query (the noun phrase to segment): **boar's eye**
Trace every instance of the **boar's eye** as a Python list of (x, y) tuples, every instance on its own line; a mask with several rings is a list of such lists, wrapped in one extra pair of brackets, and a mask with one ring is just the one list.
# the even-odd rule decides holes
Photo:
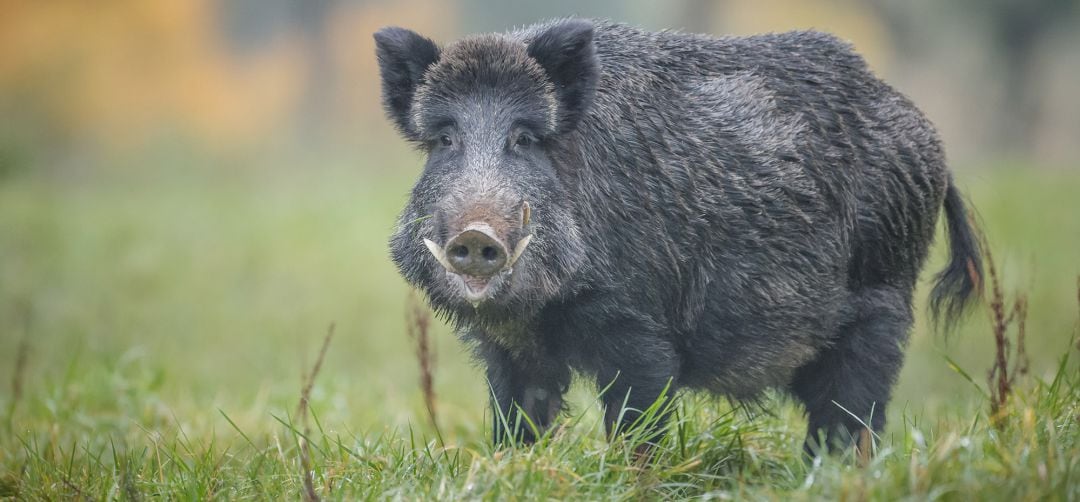
[(439, 136), (439, 143), (445, 147), (449, 147), (453, 145), (453, 140), (449, 134), (443, 134)]
[(527, 133), (522, 133), (517, 136), (515, 143), (516, 147), (526, 148), (530, 146), (534, 143), (534, 138)]

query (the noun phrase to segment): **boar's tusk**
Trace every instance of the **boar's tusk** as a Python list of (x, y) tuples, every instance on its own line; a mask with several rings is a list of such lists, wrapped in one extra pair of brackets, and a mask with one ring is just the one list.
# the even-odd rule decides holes
[(524, 228), (528, 225), (531, 220), (531, 207), (527, 201), (523, 201), (522, 206), (522, 228)]
[(439, 263), (442, 266), (449, 271), (453, 272), (454, 268), (450, 264), (445, 254), (444, 250), (432, 241), (424, 237), (423, 242), (427, 248)]
[(507, 261), (507, 264), (505, 268), (509, 269), (513, 266), (529, 244), (533, 236), (530, 234), (519, 240), (517, 244), (514, 249), (513, 253)]

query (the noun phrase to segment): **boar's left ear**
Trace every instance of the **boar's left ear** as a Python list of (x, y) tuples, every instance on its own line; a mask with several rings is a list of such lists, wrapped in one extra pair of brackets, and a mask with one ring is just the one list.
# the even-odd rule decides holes
[(415, 92), (427, 68), (439, 59), (440, 50), (433, 41), (407, 29), (395, 27), (387, 27), (374, 34), (378, 62), (382, 79), (382, 98), (386, 112), (398, 129), (407, 139), (416, 141), (419, 137), (419, 133), (412, 121), (411, 112)]
[(599, 66), (593, 41), (593, 26), (590, 22), (582, 20), (566, 20), (547, 29), (530, 42), (527, 49), (528, 54), (537, 61), (554, 84), (558, 105), (557, 115), (559, 133), (564, 133), (574, 129), (591, 104), (599, 76)]

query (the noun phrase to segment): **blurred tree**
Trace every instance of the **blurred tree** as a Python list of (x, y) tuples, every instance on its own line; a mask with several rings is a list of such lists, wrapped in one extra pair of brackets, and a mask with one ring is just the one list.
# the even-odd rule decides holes
[(715, 13), (717, 4), (722, 3), (714, 0), (683, 0), (681, 3), (680, 15), (677, 21), (680, 28), (685, 31), (693, 33), (710, 33), (714, 31), (713, 21), (715, 17)]
[(0, 142), (15, 142), (37, 155), (53, 157), (70, 153), (75, 163), (84, 163), (87, 152), (134, 150), (148, 145), (192, 141), (221, 151), (243, 144), (258, 143), (284, 120), (302, 82), (303, 55), (281, 35), (268, 37), (258, 52), (244, 55), (229, 53), (215, 24), (218, 12), (211, 0), (189, 0), (182, 2), (0, 2), (0, 113), (7, 123), (0, 125)]
[(613, 0), (596, 0), (588, 2), (582, 2), (578, 0), (547, 0), (540, 2), (529, 0), (512, 0), (493, 2), (489, 0), (459, 0), (461, 11), (469, 14), (462, 17), (462, 28), (466, 33), (504, 31), (513, 27), (526, 25), (547, 19), (574, 16), (635, 22), (631, 5), (641, 1)]
[(1070, 26), (1074, 22), (1078, 4), (1077, 0), (960, 0), (947, 5), (936, 2), (911, 2), (904, 0), (873, 0), (871, 4), (889, 28), (890, 35), (901, 52), (909, 57), (921, 54), (927, 50), (925, 33), (920, 27), (928, 22), (931, 15), (944, 14), (955, 19), (969, 19), (985, 41), (985, 51), (995, 65), (988, 70), (1000, 87), (1000, 99), (994, 145), (1002, 151), (1014, 155), (1028, 156), (1034, 153), (1035, 137), (1043, 104), (1039, 89), (1040, 76), (1039, 57), (1046, 41), (1056, 30)]
[(1047, 36), (1071, 18), (1076, 6), (1075, 0), (962, 0), (961, 4), (967, 6), (984, 24), (994, 52), (999, 55), (1003, 67), (1001, 72), (1003, 89), (1002, 116), (999, 131), (1000, 144), (1015, 153), (1030, 154), (1034, 145), (1035, 127), (1039, 118), (1041, 102), (1036, 83), (1038, 53)]
[(889, 36), (897, 52), (908, 57), (921, 53), (921, 43), (926, 42), (926, 37), (918, 36), (919, 27), (924, 25), (918, 18), (917, 12), (924, 11), (925, 6), (913, 8), (913, 5), (920, 2), (911, 2), (904, 0), (871, 0), (868, 4), (886, 27)]
[(307, 142), (327, 137), (326, 131), (333, 127), (333, 90), (336, 86), (336, 69), (331, 59), (327, 31), (330, 17), (342, 3), (338, 0), (293, 1), (285, 0), (231, 0), (218, 3), (220, 24), (224, 32), (223, 37), (230, 41), (233, 52), (248, 53), (264, 49), (277, 37), (285, 33), (295, 33), (300, 39), (307, 69), (304, 89), (296, 106), (297, 133), (302, 141)]
[(300, 33), (304, 39), (308, 54), (309, 74), (308, 84), (303, 98), (300, 135), (301, 139), (310, 141), (325, 136), (326, 129), (333, 126), (331, 122), (333, 103), (331, 92), (335, 87), (336, 69), (331, 60), (329, 42), (326, 34), (329, 17), (337, 8), (339, 0), (320, 0), (312, 1), (290, 2), (295, 11)]

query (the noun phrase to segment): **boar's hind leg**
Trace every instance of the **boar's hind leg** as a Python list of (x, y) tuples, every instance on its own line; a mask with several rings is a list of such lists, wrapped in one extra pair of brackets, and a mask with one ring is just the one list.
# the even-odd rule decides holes
[[(869, 288), (856, 297), (854, 319), (841, 327), (834, 345), (822, 351), (816, 359), (797, 371), (790, 387), (793, 394), (804, 403), (810, 418), (805, 448), (811, 457), (829, 448), (839, 452), (855, 443), (862, 447), (870, 447), (854, 441), (870, 436), (864, 432), (867, 425), (875, 434), (883, 429), (885, 418), (885, 407), (889, 400), (893, 384), (902, 365), (903, 351), (912, 321), (910, 311), (910, 288), (905, 291), (892, 288)], [(825, 448), (821, 447), (821, 439), (825, 440)]]
[(486, 347), (481, 350), (481, 356), (487, 367), (487, 378), (489, 383), (493, 426), (493, 441), (497, 446), (512, 443), (532, 444), (553, 424), (563, 406), (563, 397), (570, 383), (570, 370), (566, 365), (550, 360), (545, 360), (529, 355), (528, 362), (500, 348)]

